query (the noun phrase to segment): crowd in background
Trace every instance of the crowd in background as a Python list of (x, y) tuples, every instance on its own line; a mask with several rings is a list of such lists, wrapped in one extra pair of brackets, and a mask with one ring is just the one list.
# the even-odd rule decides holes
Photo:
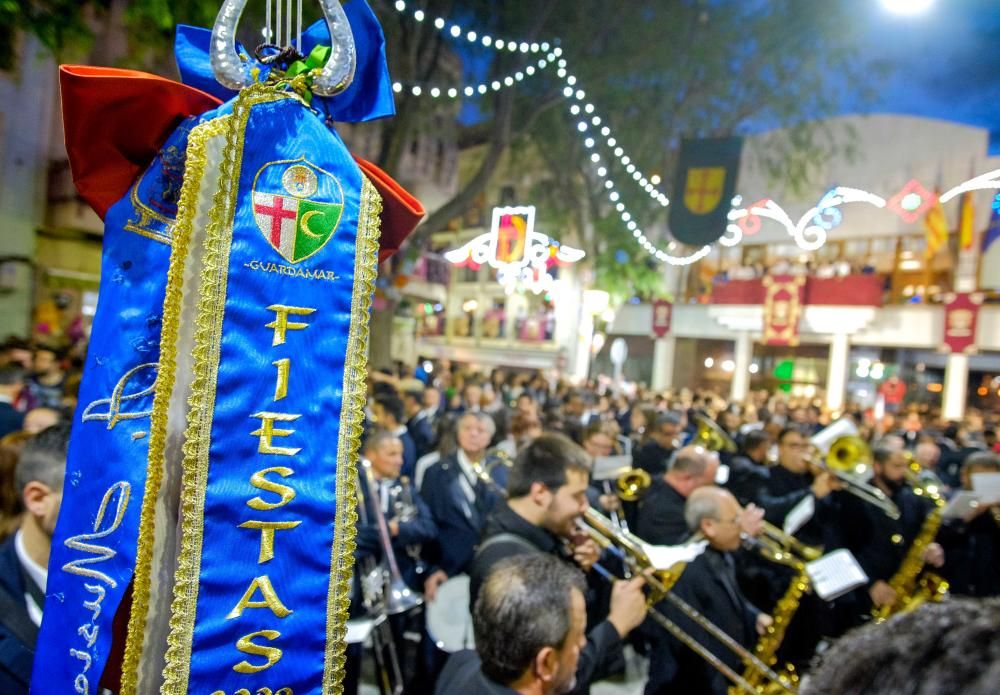
[[(890, 522), (861, 504), (826, 505), (840, 489), (836, 482), (802, 464), (811, 437), (830, 424), (834, 416), (812, 401), (757, 390), (743, 403), (732, 403), (711, 391), (652, 391), (634, 383), (620, 387), (604, 379), (578, 387), (539, 371), (496, 369), (482, 372), (458, 365), (420, 361), (415, 369), (371, 370), (363, 454), (370, 476), (361, 466), (356, 566), (372, 568), (385, 560), (375, 509), (382, 509), (404, 584), (430, 604), (443, 584), (461, 573), (471, 575), (472, 602), (481, 590), (503, 602), (505, 587), (490, 587), (490, 570), (523, 550), (520, 542), (587, 571), (586, 636), (574, 687), (564, 672), (565, 692), (587, 692), (588, 684), (622, 669), (622, 644), (652, 655), (647, 693), (667, 692), (685, 685), (699, 693), (705, 673), (685, 672), (687, 651), (670, 643), (670, 636), (647, 626), (641, 580), (595, 590), (592, 580), (601, 551), (574, 526), (588, 506), (622, 519), (640, 538), (659, 545), (677, 545), (694, 531), (707, 530), (714, 551), (690, 566), (675, 590), (699, 603), (695, 583), (733, 574), (732, 600), (774, 604), (776, 575), (751, 561), (711, 566), (709, 560), (735, 554), (743, 532), (766, 519), (780, 526), (792, 503), (810, 495), (816, 499), (820, 534), (810, 539), (810, 525), (802, 527), (803, 542), (852, 549), (877, 585), (898, 569), (900, 553), (887, 553), (872, 542)], [(23, 692), (30, 672), (31, 640), (42, 618), (48, 552), (61, 498), (63, 471), (81, 367), (73, 352), (10, 338), (0, 348), (0, 592), (15, 600), (22, 625), (9, 629), (10, 614), (0, 619), (0, 640), (13, 639), (21, 651), (0, 660), (0, 692)], [(946, 498), (970, 486), (971, 472), (1000, 473), (1000, 447), (996, 438), (997, 413), (970, 411), (962, 422), (945, 422), (933, 411), (907, 410), (881, 415), (849, 407), (846, 414), (872, 449), (875, 479), (903, 506), (910, 505), (896, 473), (904, 453)], [(1000, 595), (1000, 514), (995, 503), (944, 524), (925, 560), (949, 582), (952, 595), (980, 598)], [(441, 674), (448, 656), (438, 649), (422, 618), (404, 613), (389, 620), (409, 692), (429, 692), (439, 676), (454, 679), (457, 665)], [(624, 453), (651, 481), (638, 502), (622, 501), (612, 481), (595, 480), (592, 467), (595, 460)], [(729, 474), (718, 476), (719, 458), (693, 446), (707, 418), (735, 444), (735, 450), (719, 452)], [(803, 651), (788, 650), (781, 656), (807, 668), (822, 635), (818, 629), (793, 631), (792, 646), (809, 646)], [(353, 692), (366, 667), (360, 642), (348, 648), (347, 692)], [(770, 626), (770, 615), (754, 608), (741, 640), (749, 645)], [(827, 606), (805, 600), (802, 611), (822, 626), (834, 621)], [(352, 600), (352, 619), (372, 608), (359, 577)], [(891, 595), (875, 585), (859, 599), (865, 613)], [(926, 508), (908, 521), (907, 544), (927, 513)], [(725, 516), (740, 520), (741, 527), (719, 532)], [(858, 605), (852, 605), (853, 616), (837, 630), (857, 625)], [(501, 632), (506, 627), (480, 612), (475, 614)], [(468, 669), (471, 662), (462, 656), (451, 661)], [(563, 582), (576, 587), (578, 580), (568, 574)], [(844, 514), (833, 524), (823, 514)]]

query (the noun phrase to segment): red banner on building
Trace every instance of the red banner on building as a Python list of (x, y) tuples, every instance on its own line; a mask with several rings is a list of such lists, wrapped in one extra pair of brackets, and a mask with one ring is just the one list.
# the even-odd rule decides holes
[(951, 293), (945, 296), (945, 311), (944, 344), (941, 349), (943, 352), (958, 353), (975, 353), (976, 330), (979, 307), (983, 300), (982, 293)]
[(670, 332), (672, 313), (672, 303), (666, 300), (654, 300), (652, 303), (653, 316), (652, 321), (652, 328), (653, 332), (657, 338), (661, 338)]
[(797, 346), (799, 341), (798, 325), (804, 301), (805, 276), (796, 276), (782, 275), (764, 277), (763, 284), (765, 289), (764, 310), (764, 326), (763, 335), (764, 343), (770, 345), (778, 345)]

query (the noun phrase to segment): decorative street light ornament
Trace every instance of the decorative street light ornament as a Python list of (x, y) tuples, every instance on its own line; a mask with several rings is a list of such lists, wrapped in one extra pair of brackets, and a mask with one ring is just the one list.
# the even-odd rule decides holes
[(899, 215), (906, 223), (911, 224), (915, 222), (937, 202), (937, 195), (925, 187), (916, 179), (912, 179), (907, 183), (887, 202), (886, 207)]
[(535, 206), (494, 207), (490, 231), (478, 236), (462, 246), (444, 254), (445, 258), (453, 264), (477, 269), (485, 263), (497, 270), (497, 279), (509, 295), (519, 289), (539, 294), (551, 290), (555, 279), (550, 271), (551, 267), (568, 265), (583, 259), (585, 251), (568, 246), (534, 230)]

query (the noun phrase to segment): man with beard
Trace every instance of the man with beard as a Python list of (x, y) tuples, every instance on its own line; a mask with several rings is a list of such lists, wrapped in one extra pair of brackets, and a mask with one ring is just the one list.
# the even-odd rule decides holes
[[(844, 544), (855, 556), (869, 579), (869, 584), (853, 592), (843, 603), (848, 623), (859, 624), (873, 608), (893, 604), (898, 597), (888, 582), (899, 569), (933, 505), (930, 500), (917, 495), (906, 482), (907, 460), (901, 451), (880, 446), (873, 448), (873, 483), (899, 508), (900, 518), (892, 519), (880, 509), (854, 496), (845, 495), (840, 501), (842, 513), (840, 528)], [(936, 569), (944, 565), (944, 554), (940, 544), (933, 542), (924, 550), (923, 561)]]
[[(555, 556), (568, 564), (574, 563), (589, 573), (601, 554), (598, 546), (578, 529), (578, 521), (588, 507), (586, 493), (589, 481), (590, 461), (586, 453), (563, 435), (551, 434), (538, 437), (520, 454), (511, 471), (508, 486), (509, 499), (498, 507), (488, 520), (470, 571), (470, 595), (474, 606), (492, 569), (502, 560), (516, 555), (541, 553)], [(623, 666), (622, 643), (623, 638), (641, 623), (646, 613), (645, 597), (642, 590), (645, 580), (640, 577), (626, 582), (615, 582), (606, 619), (591, 612), (591, 627), (576, 670), (577, 683), (575, 692), (586, 692), (590, 683), (606, 676)]]
[(15, 478), (25, 509), (18, 531), (0, 546), (0, 692), (12, 695), (28, 692), (28, 682), (31, 676), (35, 645), (44, 607), (48, 564), (53, 534), (61, 503), (70, 428), (69, 424), (61, 424), (41, 432), (27, 443), (16, 468)]
[(473, 613), (473, 621), (476, 649), (457, 653), (450, 659), (437, 684), (436, 694), (488, 695), (514, 694), (529, 695), (564, 695), (575, 688), (578, 662), (587, 642), (585, 634), (586, 616), (584, 597), (585, 583), (580, 571), (550, 555), (538, 553), (510, 557), (497, 563), (483, 585)]

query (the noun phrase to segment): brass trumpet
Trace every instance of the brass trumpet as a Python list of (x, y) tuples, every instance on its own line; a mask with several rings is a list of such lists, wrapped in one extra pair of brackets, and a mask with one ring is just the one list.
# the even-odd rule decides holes
[(814, 457), (810, 463), (816, 467), (832, 475), (843, 485), (845, 491), (878, 508), (891, 518), (897, 520), (900, 516), (899, 508), (879, 489), (858, 479), (870, 471), (871, 452), (867, 444), (857, 435), (845, 435), (834, 440), (825, 456)]

